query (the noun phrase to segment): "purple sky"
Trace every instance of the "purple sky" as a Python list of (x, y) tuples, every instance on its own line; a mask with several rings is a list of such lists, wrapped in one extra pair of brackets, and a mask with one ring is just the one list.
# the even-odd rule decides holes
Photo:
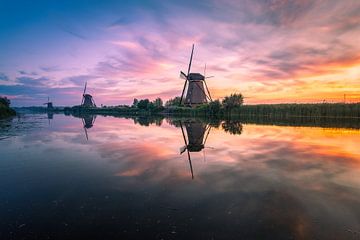
[(339, 1), (260, 1), (211, 0), (207, 1), (91, 1), (4, 1), (0, 1), (0, 94), (9, 97), (15, 106), (26, 106), (43, 104), (49, 95), (55, 105), (74, 105), (80, 103), (83, 86), (88, 81), (88, 89), (98, 104), (112, 105), (131, 104), (133, 98), (154, 98), (159, 96), (166, 100), (181, 94), (183, 80), (179, 78), (180, 70), (186, 71), (192, 44), (195, 43), (195, 53), (192, 71), (203, 73), (206, 62), (207, 74), (216, 76), (206, 81), (214, 98), (221, 98), (230, 93), (239, 92), (244, 93), (246, 103), (297, 102), (342, 101), (345, 93), (348, 101), (360, 101), (360, 1), (351, 0)]

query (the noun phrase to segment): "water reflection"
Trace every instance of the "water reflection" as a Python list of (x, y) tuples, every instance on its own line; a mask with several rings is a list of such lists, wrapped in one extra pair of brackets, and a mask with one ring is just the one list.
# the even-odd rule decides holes
[[(191, 152), (198, 152), (203, 150), (205, 146), (206, 142), (207, 139), (210, 132), (211, 126), (202, 122), (198, 120), (188, 120), (184, 122), (180, 121), (180, 125), (184, 141), (184, 146), (180, 148), (180, 155), (184, 153), (186, 151), (187, 153), (192, 179), (194, 179), (194, 175), (193, 170), (191, 159)], [(186, 132), (186, 137), (185, 134), (184, 127), (182, 126), (185, 126)], [(205, 154), (204, 157), (205, 159)]]
[[(359, 236), (360, 196), (360, 130), (350, 129), (307, 127), (294, 127), (248, 124), (232, 120), (223, 121), (206, 119), (120, 118), (97, 116), (95, 125), (95, 116), (72, 116), (54, 115), (51, 126), (47, 125), (47, 115), (37, 115), (13, 120), (2, 128), (0, 123), (0, 137), (3, 131), (17, 133), (1, 140), (0, 183), (0, 239), (7, 239), (48, 239), (95, 239), (287, 239), (351, 239)], [(85, 141), (79, 117), (85, 129), (91, 129), (91, 141)], [(195, 179), (190, 178), (188, 160), (195, 172)], [(206, 161), (202, 161), (206, 150)], [(19, 126), (29, 126), (20, 130)]]

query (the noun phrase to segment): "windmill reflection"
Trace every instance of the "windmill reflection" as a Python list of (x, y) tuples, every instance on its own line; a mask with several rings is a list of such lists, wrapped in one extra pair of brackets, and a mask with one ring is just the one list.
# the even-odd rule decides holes
[[(211, 126), (200, 121), (190, 120), (189, 120), (182, 122), (180, 120), (180, 125), (185, 145), (184, 146), (180, 148), (180, 155), (183, 154), (186, 150), (187, 154), (190, 168), (192, 179), (194, 179), (193, 168), (191, 158), (191, 152), (198, 152), (202, 151), (205, 147), (206, 141), (210, 132)], [(186, 135), (184, 129), (184, 127), (186, 130)]]
[(82, 121), (85, 134), (87, 140), (89, 140), (87, 130), (88, 129), (92, 128), (94, 124), (96, 119), (96, 115), (82, 115), (81, 117)]
[(52, 111), (48, 111), (47, 114), (48, 123), (49, 127), (52, 119), (53, 119), (54, 113)]

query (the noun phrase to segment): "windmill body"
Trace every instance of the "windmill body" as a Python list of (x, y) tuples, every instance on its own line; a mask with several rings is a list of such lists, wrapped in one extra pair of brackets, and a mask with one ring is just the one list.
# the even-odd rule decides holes
[[(180, 154), (182, 154), (186, 151), (187, 153), (192, 179), (194, 178), (193, 168), (191, 158), (191, 152), (198, 152), (202, 151), (205, 147), (206, 141), (211, 129), (210, 125), (205, 124), (199, 121), (195, 121), (189, 120), (184, 122), (185, 126), (186, 134), (185, 136), (185, 133), (182, 122), (180, 120), (180, 125), (185, 145), (184, 146), (180, 148)], [(205, 154), (204, 157), (205, 159)]]
[(205, 78), (202, 74), (198, 73), (190, 73), (188, 79), (188, 87), (186, 96), (185, 100), (185, 104), (190, 105), (194, 105), (206, 103), (208, 102), (208, 99), (206, 94), (204, 84)]
[(47, 108), (48, 110), (53, 109), (53, 103), (51, 102), (45, 103), (47, 106)]
[(94, 100), (92, 96), (92, 95), (86, 93), (87, 83), (85, 83), (85, 85), (82, 99), (81, 106), (84, 107), (96, 107), (95, 101)]
[(50, 100), (48, 96), (48, 101), (45, 103), (43, 104), (47, 106), (47, 111), (51, 111), (54, 110), (53, 104), (54, 103), (50, 102)]
[[(191, 67), (193, 56), (194, 49), (194, 45), (193, 44), (189, 63), (188, 70), (187, 74), (181, 71), (180, 73), (180, 77), (184, 79), (185, 79), (185, 81), (180, 101), (180, 103), (183, 103), (188, 106), (195, 106), (201, 104), (207, 103), (208, 101), (212, 101), (210, 94), (210, 93), (207, 87), (205, 74), (203, 75), (199, 73), (191, 73)], [(186, 89), (186, 95), (184, 99), (184, 97), (185, 91)]]
[(96, 106), (94, 102), (93, 97), (89, 94), (84, 94), (83, 97), (83, 102), (82, 106), (85, 107), (96, 107)]
[(201, 151), (204, 147), (204, 139), (207, 128), (207, 125), (203, 124), (202, 122), (188, 121), (189, 122), (185, 122), (185, 126), (187, 134), (188, 139), (187, 143), (187, 147), (190, 152), (197, 152)]
[(92, 128), (95, 122), (96, 116), (94, 115), (84, 115), (83, 117), (82, 115), (83, 130), (84, 128), (85, 135), (87, 140), (89, 140), (89, 138), (87, 130), (88, 129)]

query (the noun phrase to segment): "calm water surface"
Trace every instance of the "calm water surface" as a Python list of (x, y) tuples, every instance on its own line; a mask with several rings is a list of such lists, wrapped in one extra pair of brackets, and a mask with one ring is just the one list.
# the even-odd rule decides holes
[(45, 115), (26, 115), (18, 119), (0, 122), (0, 239), (360, 239), (360, 130), (331, 128), (272, 126), (226, 122), (211, 126), (196, 120), (162, 120), (151, 124), (146, 121), (102, 116), (79, 118), (55, 114), (51, 120)]

